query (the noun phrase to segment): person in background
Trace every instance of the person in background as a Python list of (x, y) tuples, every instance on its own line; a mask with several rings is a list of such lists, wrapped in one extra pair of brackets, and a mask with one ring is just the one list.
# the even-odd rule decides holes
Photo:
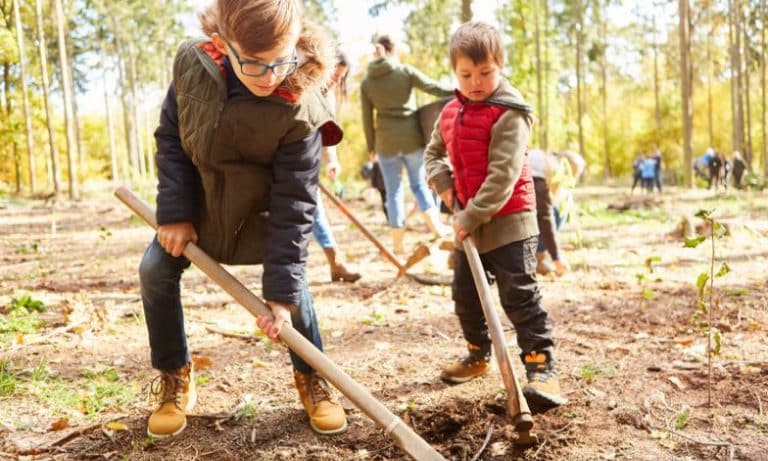
[(733, 178), (734, 186), (738, 189), (743, 189), (743, 176), (747, 166), (745, 161), (743, 157), (739, 151), (734, 151), (733, 156), (732, 164)]
[[(353, 272), (348, 269), (337, 252), (337, 243), (333, 235), (322, 198), (321, 192), (318, 188), (317, 203), (314, 214), (313, 235), (315, 240), (322, 248), (329, 264), (331, 281), (355, 282), (361, 278), (361, 273)], [(337, 105), (336, 100), (337, 91), (343, 99), (346, 89), (346, 80), (349, 70), (349, 64), (347, 58), (341, 51), (337, 50), (337, 61), (330, 79), (323, 91), (327, 100), (330, 111), (336, 116)], [(323, 155), (326, 161), (326, 175), (334, 184), (341, 173), (341, 166), (338, 160), (336, 146), (328, 146), (323, 148)], [(339, 196), (344, 192), (337, 186), (332, 188), (333, 193)]]
[[(159, 403), (148, 419), (147, 435), (161, 439), (179, 434), (187, 425), (186, 415), (193, 409), (197, 397), (194, 374), (187, 343), (181, 299), (181, 276), (191, 263), (182, 254), (188, 243), (194, 242), (213, 259), (224, 264), (263, 264), (262, 293), (273, 315), (257, 317), (257, 325), (276, 342), (286, 323), (322, 351), (322, 341), (305, 273), (307, 246), (312, 229), (322, 146), (338, 144), (343, 134), (322, 101), (321, 88), (327, 81), (334, 64), (331, 42), (318, 27), (305, 18), (299, 0), (216, 0), (200, 14), (201, 29), (208, 37), (182, 42), (174, 60), (173, 79), (162, 105), (159, 125), (155, 132), (158, 172), (157, 233), (143, 256), (139, 269), (142, 302), (148, 331), (152, 366), (161, 372), (150, 386)], [(347, 424), (344, 408), (336, 401), (324, 379), (298, 355), (290, 351), (294, 381), (312, 429), (322, 435), (345, 431)]]
[(723, 159), (720, 153), (715, 151), (709, 159), (708, 168), (709, 175), (708, 176), (708, 184), (707, 188), (710, 190), (714, 182), (715, 189), (716, 191), (721, 180), (721, 171), (723, 167)]
[(569, 266), (561, 257), (557, 235), (558, 225), (555, 218), (553, 203), (550, 191), (550, 186), (554, 172), (557, 166), (557, 160), (551, 153), (538, 149), (530, 149), (528, 152), (536, 199), (537, 221), (540, 232), (536, 254), (537, 262), (536, 272), (541, 275), (546, 275), (554, 271), (559, 277), (569, 271)]
[(643, 159), (641, 166), (641, 171), (642, 185), (645, 190), (649, 193), (653, 193), (654, 189), (654, 185), (656, 170), (656, 163), (652, 157), (648, 156)]
[(404, 254), (403, 242), (405, 231), (404, 191), (402, 185), (402, 167), (406, 168), (411, 189), (426, 222), (433, 235), (439, 237), (450, 233), (450, 228), (440, 223), (439, 210), (426, 183), (423, 156), (423, 138), (417, 117), (413, 94), (414, 87), (435, 96), (446, 97), (452, 95), (452, 88), (438, 83), (412, 67), (397, 61), (395, 44), (389, 35), (382, 35), (375, 40), (375, 59), (369, 64), (366, 76), (361, 84), (362, 121), (371, 163), (378, 160), (383, 176), (386, 193), (386, 208), (394, 252)]
[(641, 151), (633, 161), (632, 165), (633, 177), (633, 181), (631, 189), (631, 194), (633, 193), (638, 183), (640, 183), (642, 188), (642, 164), (644, 157), (644, 155)]
[[(456, 239), (461, 241), (471, 236), (477, 248), (484, 269), (495, 277), (502, 307), (515, 328), (527, 379), (522, 391), (533, 412), (542, 412), (564, 403), (555, 366), (553, 329), (547, 313), (541, 306), (541, 294), (536, 280), (535, 256), (538, 240), (535, 193), (527, 152), (533, 118), (531, 110), (519, 92), (502, 77), (504, 62), (504, 45), (500, 34), (494, 27), (482, 22), (470, 21), (460, 26), (450, 40), (450, 60), (460, 88), (455, 97), (443, 109), (433, 131), (425, 156), (429, 181), (450, 210), (458, 200), (453, 222)], [(480, 300), (466, 254), (457, 247), (454, 251), (455, 263), (452, 293), (455, 310), (469, 349), (467, 356), (445, 367), (440, 378), (448, 383), (462, 383), (488, 373), (492, 345)]]
[(663, 193), (662, 192), (662, 156), (660, 151), (657, 147), (652, 158), (654, 162), (654, 180), (655, 186), (659, 194)]

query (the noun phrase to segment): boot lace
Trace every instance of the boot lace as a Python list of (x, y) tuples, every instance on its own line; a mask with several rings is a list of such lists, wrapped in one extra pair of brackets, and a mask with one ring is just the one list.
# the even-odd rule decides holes
[(461, 360), (461, 363), (466, 366), (471, 366), (481, 362), (489, 362), (489, 357), (481, 352), (472, 350), (468, 355)]
[(183, 377), (173, 373), (163, 372), (154, 378), (150, 384), (150, 393), (155, 396), (160, 404), (172, 403), (181, 408), (181, 398), (183, 387), (185, 383)]
[(308, 384), (310, 393), (313, 403), (317, 403), (323, 401), (330, 401), (331, 399), (330, 391), (328, 386), (324, 379), (320, 378), (316, 373), (310, 379)]

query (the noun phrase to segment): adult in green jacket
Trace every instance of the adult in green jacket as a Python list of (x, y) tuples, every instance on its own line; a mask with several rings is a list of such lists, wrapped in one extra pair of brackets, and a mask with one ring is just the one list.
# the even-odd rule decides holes
[(426, 183), (423, 156), (424, 143), (413, 96), (413, 89), (417, 88), (435, 96), (446, 97), (453, 95), (451, 87), (442, 85), (415, 69), (397, 61), (394, 55), (395, 45), (390, 36), (384, 35), (377, 38), (375, 60), (369, 64), (367, 74), (361, 85), (362, 120), (368, 149), (373, 161), (378, 158), (386, 188), (386, 204), (395, 253), (403, 253), (403, 240), (405, 227), (404, 192), (402, 181), (402, 165), (406, 167), (410, 186), (426, 221), (433, 234), (440, 236), (451, 231), (439, 222), (439, 211)]

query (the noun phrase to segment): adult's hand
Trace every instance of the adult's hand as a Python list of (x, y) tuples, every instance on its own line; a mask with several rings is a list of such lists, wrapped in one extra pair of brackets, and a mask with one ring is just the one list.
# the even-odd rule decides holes
[(186, 245), (190, 241), (196, 244), (198, 237), (194, 225), (190, 222), (181, 222), (177, 223), (166, 224), (158, 226), (157, 235), (158, 241), (165, 251), (175, 257), (181, 256)]
[(371, 151), (370, 153), (369, 151), (369, 161), (373, 163), (377, 162), (378, 161), (377, 154), (375, 151)]
[(278, 336), (284, 324), (291, 325), (291, 306), (287, 304), (274, 301), (265, 301), (272, 311), (272, 316), (257, 316), (257, 324), (262, 331), (271, 339), (274, 341), (279, 342), (280, 340)]

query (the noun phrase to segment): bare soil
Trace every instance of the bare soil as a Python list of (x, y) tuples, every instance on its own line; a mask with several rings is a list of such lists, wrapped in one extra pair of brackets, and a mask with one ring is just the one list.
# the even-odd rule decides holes
[[(534, 418), (540, 444), (525, 448), (516, 446), (499, 371), (457, 387), (444, 384), (438, 378), (441, 368), (463, 354), (465, 346), (452, 309), (447, 253), (440, 251), (413, 268), (412, 272), (442, 285), (423, 284), (409, 277), (396, 278), (396, 270), (330, 203), (326, 203), (340, 247), (350, 265), (364, 273), (358, 284), (331, 283), (321, 249), (311, 243), (308, 276), (328, 356), (448, 459), (635, 460), (768, 460), (768, 194), (757, 192), (668, 191), (651, 200), (628, 200), (622, 189), (585, 188), (578, 191), (579, 210), (559, 236), (573, 271), (562, 278), (540, 277), (545, 307), (554, 319), (561, 384), (568, 404)], [(39, 329), (28, 333), (0, 330), (0, 459), (396, 460), (409, 458), (377, 425), (342, 396), (349, 418), (349, 430), (333, 437), (313, 434), (297, 397), (286, 350), (257, 334), (254, 319), (197, 269), (191, 268), (182, 279), (188, 341), (198, 369), (199, 402), (186, 430), (174, 439), (151, 440), (146, 437), (146, 419), (152, 407), (148, 386), (153, 378), (139, 292), (137, 266), (153, 232), (103, 188), (87, 191), (78, 203), (0, 198), (0, 311), (9, 319), (11, 305), (26, 293), (46, 306)], [(723, 341), (709, 373), (706, 336), (697, 321), (697, 276), (710, 270), (711, 240), (694, 249), (685, 248), (678, 232), (682, 216), (692, 216), (698, 209), (715, 209), (715, 217), (727, 224), (730, 234), (716, 241), (715, 273), (726, 260), (732, 271), (714, 281), (712, 322)], [(389, 241), (380, 207), (360, 194), (346, 198), (347, 205), (385, 242)], [(256, 294), (260, 294), (261, 266), (227, 268)], [(415, 216), (409, 220), (408, 248), (424, 242), (428, 233)], [(514, 331), (502, 314), (513, 358), (518, 354)], [(618, 202), (638, 204), (613, 210), (607, 207)]]

